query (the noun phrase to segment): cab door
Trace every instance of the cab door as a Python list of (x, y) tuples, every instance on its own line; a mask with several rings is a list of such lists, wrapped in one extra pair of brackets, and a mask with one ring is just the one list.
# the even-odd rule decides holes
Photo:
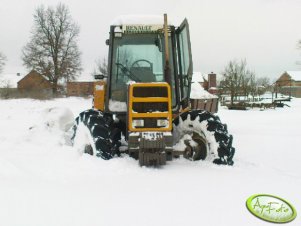
[(186, 18), (176, 30), (177, 45), (178, 69), (180, 88), (180, 99), (182, 107), (184, 110), (188, 106), (189, 102), (189, 98), (191, 86), (191, 82), (193, 70), (192, 58), (191, 49), (191, 44), (190, 40), (189, 27), (187, 19)]

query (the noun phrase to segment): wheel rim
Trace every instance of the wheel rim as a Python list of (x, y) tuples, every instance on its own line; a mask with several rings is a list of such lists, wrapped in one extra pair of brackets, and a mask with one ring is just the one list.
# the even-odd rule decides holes
[(85, 153), (90, 154), (88, 155), (93, 155), (93, 149), (91, 145), (89, 144), (90, 145), (85, 145), (84, 152)]
[(191, 145), (190, 142), (190, 140), (186, 140), (184, 142), (186, 146), (184, 153), (184, 157), (190, 159), (194, 161), (201, 160), (205, 160), (207, 156), (207, 143), (204, 137), (199, 134), (200, 133), (193, 132), (191, 138), (192, 138), (191, 140), (194, 141), (195, 145)]

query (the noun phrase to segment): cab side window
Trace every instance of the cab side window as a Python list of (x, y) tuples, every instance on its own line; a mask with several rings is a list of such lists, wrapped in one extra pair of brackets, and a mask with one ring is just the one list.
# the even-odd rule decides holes
[(180, 27), (176, 30), (177, 36), (178, 57), (179, 67), (179, 71), (181, 87), (181, 100), (183, 107), (187, 107), (188, 103), (190, 88), (190, 87), (189, 83), (192, 75), (192, 63), (191, 50), (189, 33), (189, 29), (187, 20), (185, 19), (182, 23)]

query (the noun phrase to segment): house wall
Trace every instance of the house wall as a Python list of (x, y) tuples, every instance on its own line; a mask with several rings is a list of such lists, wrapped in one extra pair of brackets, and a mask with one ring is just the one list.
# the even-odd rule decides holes
[(285, 71), (285, 73), (280, 76), (280, 77), (276, 82), (276, 87), (277, 91), (283, 94), (291, 96), (300, 98), (301, 96), (301, 81), (297, 81), (291, 80), (291, 78)]
[(67, 96), (86, 96), (93, 95), (94, 87), (94, 82), (68, 82), (67, 85)]
[(292, 84), (292, 86), (297, 87), (301, 87), (301, 81), (293, 81)]
[(301, 98), (301, 86), (283, 86), (278, 88), (278, 92), (283, 94), (286, 95), (295, 97), (300, 98)]

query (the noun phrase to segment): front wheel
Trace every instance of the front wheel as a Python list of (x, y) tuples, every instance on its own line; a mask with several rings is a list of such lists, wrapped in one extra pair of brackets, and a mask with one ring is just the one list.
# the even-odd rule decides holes
[(106, 160), (113, 158), (116, 155), (120, 155), (119, 151), (121, 136), (121, 131), (115, 124), (111, 116), (112, 115), (105, 115), (101, 112), (96, 110), (91, 109), (81, 113), (76, 119), (73, 129), (72, 143), (82, 152), (102, 158)]
[(174, 150), (182, 151), (184, 152), (183, 156), (188, 159), (195, 161), (196, 160), (207, 160), (211, 161), (216, 164), (233, 165), (233, 157), (236, 149), (232, 146), (233, 136), (228, 134), (227, 127), (226, 125), (221, 123), (219, 117), (214, 115), (209, 112), (202, 110), (192, 110), (182, 114), (176, 118), (175, 118), (173, 122), (174, 126), (173, 132), (174, 142)]

